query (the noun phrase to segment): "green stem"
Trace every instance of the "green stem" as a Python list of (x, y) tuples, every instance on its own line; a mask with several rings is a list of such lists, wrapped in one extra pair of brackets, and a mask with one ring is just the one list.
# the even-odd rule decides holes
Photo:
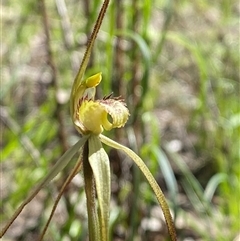
[(155, 63), (159, 57), (160, 53), (161, 54), (163, 47), (165, 43), (166, 37), (168, 30), (170, 24), (172, 19), (173, 13), (174, 1), (170, 0), (169, 0), (166, 2), (165, 11), (165, 18), (163, 28), (160, 32), (161, 32), (161, 37), (158, 46), (156, 48), (155, 53), (153, 57), (153, 63)]

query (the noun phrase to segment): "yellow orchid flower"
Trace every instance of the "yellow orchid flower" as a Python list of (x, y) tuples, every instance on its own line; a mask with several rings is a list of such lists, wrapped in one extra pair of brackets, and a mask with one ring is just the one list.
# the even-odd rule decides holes
[[(106, 130), (110, 130), (113, 128), (119, 128), (124, 126), (129, 116), (129, 112), (123, 100), (119, 98), (115, 98), (111, 99), (111, 95), (106, 97), (101, 100), (94, 100), (95, 94), (95, 88), (100, 82), (102, 78), (101, 72), (90, 77), (84, 81), (80, 85), (77, 89), (80, 92), (72, 92), (72, 103), (73, 103), (71, 112), (73, 121), (76, 128), (82, 135), (91, 133), (96, 134), (102, 133), (104, 129)], [(110, 122), (108, 117), (111, 117), (112, 122)]]
[(173, 241), (177, 241), (176, 233), (168, 205), (162, 192), (159, 186), (149, 170), (141, 158), (130, 149), (108, 138), (102, 134), (103, 130), (110, 130), (113, 128), (119, 128), (125, 125), (129, 116), (129, 112), (124, 101), (120, 98), (111, 98), (111, 95), (99, 100), (95, 100), (96, 86), (101, 82), (102, 76), (100, 72), (84, 80), (83, 78), (97, 34), (101, 25), (102, 20), (110, 0), (105, 0), (101, 9), (93, 31), (89, 41), (87, 47), (81, 66), (73, 84), (70, 100), (70, 107), (71, 117), (75, 127), (82, 136), (79, 141), (64, 154), (53, 167), (50, 171), (38, 184), (15, 212), (0, 233), (0, 239), (5, 233), (24, 208), (36, 195), (40, 191), (42, 187), (48, 184), (72, 159), (80, 149), (82, 153), (68, 178), (63, 185), (61, 190), (55, 202), (50, 216), (40, 238), (42, 240), (59, 201), (66, 187), (80, 169), (83, 168), (87, 203), (89, 237), (89, 241), (109, 241), (109, 221), (110, 199), (111, 190), (110, 183), (111, 178), (110, 173), (110, 164), (108, 156), (102, 146), (102, 143), (125, 152), (136, 164), (143, 173), (154, 192), (159, 203), (162, 208), (166, 221), (170, 236)]

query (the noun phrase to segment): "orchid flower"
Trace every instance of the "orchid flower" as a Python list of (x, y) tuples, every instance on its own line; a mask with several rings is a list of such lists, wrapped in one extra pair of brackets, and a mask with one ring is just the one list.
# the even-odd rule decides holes
[(44, 178), (39, 183), (17, 210), (1, 232), (0, 237), (2, 237), (26, 205), (33, 199), (43, 186), (47, 185), (72, 159), (77, 152), (81, 149), (82, 153), (74, 169), (65, 182), (55, 203), (50, 217), (40, 239), (42, 240), (49, 223), (64, 189), (80, 169), (83, 168), (85, 187), (87, 202), (89, 237), (90, 241), (109, 241), (109, 228), (110, 196), (111, 192), (110, 183), (111, 178), (110, 173), (110, 164), (108, 156), (103, 147), (102, 143), (122, 151), (130, 157), (140, 169), (146, 178), (154, 192), (159, 203), (162, 208), (166, 221), (170, 236), (173, 241), (177, 240), (175, 230), (169, 208), (162, 191), (149, 170), (143, 161), (138, 155), (128, 148), (110, 139), (102, 134), (104, 130), (108, 131), (114, 128), (119, 128), (124, 126), (127, 121), (129, 116), (129, 112), (122, 98), (112, 98), (112, 94), (99, 100), (95, 100), (95, 96), (96, 88), (100, 83), (102, 79), (102, 74), (98, 73), (88, 78), (84, 79), (84, 75), (97, 34), (109, 3), (109, 0), (105, 0), (101, 9), (93, 31), (89, 41), (87, 47), (81, 66), (73, 84), (70, 100), (70, 111), (72, 120), (76, 129), (81, 135), (80, 140), (67, 151), (63, 155)]

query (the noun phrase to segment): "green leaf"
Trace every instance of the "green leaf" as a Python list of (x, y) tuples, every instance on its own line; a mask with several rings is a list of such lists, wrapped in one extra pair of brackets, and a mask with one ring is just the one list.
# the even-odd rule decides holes
[(228, 179), (228, 177), (226, 173), (218, 173), (214, 175), (210, 178), (210, 179), (205, 189), (204, 194), (205, 199), (209, 202), (211, 202), (212, 199), (217, 188), (220, 184)]
[(211, 208), (212, 210), (211, 204), (208, 200), (204, 198), (204, 191), (202, 186), (195, 176), (193, 174), (189, 168), (178, 153), (174, 153), (166, 146), (168, 145), (164, 145), (164, 148), (166, 152), (171, 158), (177, 166), (183, 175), (183, 182), (182, 180), (183, 187), (187, 195), (195, 210), (199, 212), (200, 210), (203, 214), (206, 213), (209, 215), (211, 214)]
[(96, 193), (94, 177), (92, 169), (90, 165), (88, 157), (89, 155), (89, 143), (87, 142), (84, 147), (83, 154), (83, 166), (84, 174), (85, 190), (87, 202), (88, 221), (89, 241), (97, 241), (99, 236), (100, 238), (99, 220), (96, 207)]
[(121, 36), (129, 38), (135, 42), (140, 50), (142, 55), (142, 59), (144, 68), (144, 71), (141, 83), (142, 91), (141, 100), (140, 98), (141, 103), (138, 105), (141, 105), (146, 94), (149, 89), (149, 84), (148, 82), (150, 69), (151, 67), (151, 61), (152, 59), (151, 52), (146, 42), (141, 36), (141, 35), (135, 32), (129, 30), (121, 31), (120, 30), (116, 31), (116, 33), (117, 36)]
[(38, 184), (36, 188), (41, 188), (50, 182), (57, 174), (63, 170), (66, 165), (70, 162), (73, 157), (80, 149), (84, 144), (89, 137), (90, 136), (83, 136), (77, 143), (65, 152), (62, 156), (52, 168), (45, 178)]
[(107, 145), (117, 149), (119, 149), (125, 152), (128, 156), (132, 158), (132, 159), (140, 169), (145, 176), (148, 182), (152, 188), (163, 211), (163, 212), (169, 232), (170, 236), (173, 241), (176, 241), (177, 239), (175, 228), (173, 222), (167, 202), (161, 189), (152, 175), (148, 168), (143, 161), (138, 155), (128, 148), (112, 140), (101, 134), (100, 135), (100, 140)]
[(90, 136), (84, 136), (84, 137), (80, 139), (77, 143), (64, 153), (63, 155), (52, 168), (48, 174), (41, 180), (40, 181), (24, 201), (15, 212), (0, 233), (0, 238), (1, 238), (13, 222), (18, 216), (26, 205), (34, 198), (41, 189), (42, 187), (46, 185), (63, 169), (71, 160), (75, 154), (84, 144), (88, 138)]
[(178, 189), (177, 182), (170, 164), (168, 158), (161, 148), (160, 149), (156, 144), (152, 145), (151, 150), (156, 158), (161, 169), (167, 186), (170, 192), (171, 197), (176, 205), (176, 199), (178, 191)]
[(98, 200), (99, 213), (100, 235), (100, 239), (98, 240), (105, 241), (109, 240), (108, 236), (109, 228), (109, 218), (110, 196), (111, 191), (110, 186), (110, 165), (108, 156), (103, 148), (98, 135), (91, 135), (89, 139), (89, 162), (93, 171), (94, 176), (95, 180)]

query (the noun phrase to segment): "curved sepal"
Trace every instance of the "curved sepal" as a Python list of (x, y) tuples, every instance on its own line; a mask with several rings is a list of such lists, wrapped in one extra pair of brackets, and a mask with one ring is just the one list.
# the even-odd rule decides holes
[(152, 175), (148, 168), (140, 157), (131, 150), (128, 148), (112, 140), (101, 134), (100, 133), (99, 137), (101, 141), (107, 145), (117, 149), (119, 149), (125, 152), (136, 164), (140, 169), (146, 178), (148, 182), (152, 188), (161, 207), (164, 215), (169, 232), (172, 241), (177, 241), (176, 231), (175, 230), (171, 214), (167, 203), (164, 195), (161, 189)]

